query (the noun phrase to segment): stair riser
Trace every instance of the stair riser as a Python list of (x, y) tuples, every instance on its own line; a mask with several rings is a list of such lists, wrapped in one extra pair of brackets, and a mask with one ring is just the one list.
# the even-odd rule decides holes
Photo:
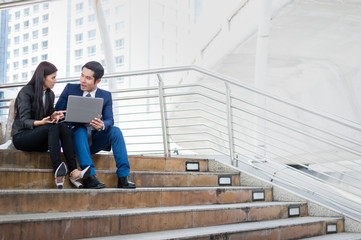
[[(189, 174), (158, 174), (142, 172), (143, 173), (132, 172), (130, 178), (130, 179), (136, 183), (137, 187), (201, 187), (218, 186), (218, 175), (214, 174), (197, 174), (193, 175)], [(54, 175), (51, 171), (46, 172), (42, 171), (33, 172), (29, 171), (0, 171), (0, 189), (26, 189), (55, 188)], [(98, 171), (97, 175), (100, 180), (105, 183), (108, 188), (117, 188), (117, 177), (115, 173), (102, 173)], [(231, 177), (232, 185), (235, 186), (240, 186), (240, 176), (234, 173)], [(64, 186), (66, 188), (73, 188), (73, 185), (66, 179)]]
[[(203, 159), (168, 158), (129, 156), (129, 162), (132, 171), (167, 171), (184, 172), (186, 169), (186, 162), (199, 162), (199, 171), (203, 172), (208, 171), (208, 161)], [(0, 150), (1, 159), (0, 163), (0, 167), (7, 168), (21, 168), (44, 169), (52, 169), (52, 167), (49, 153), (29, 152), (14, 150)], [(112, 155), (98, 154), (92, 156), (93, 162), (97, 170), (116, 170), (115, 162)], [(62, 160), (65, 161), (63, 154), (62, 155)]]
[[(185, 205), (218, 204), (252, 202), (252, 190), (208, 190), (186, 191), (177, 190), (173, 191), (124, 191), (110, 192), (99, 190), (88, 191), (84, 190), (80, 191), (72, 191), (65, 194), (57, 193), (39, 193), (29, 194), (25, 193), (7, 194), (2, 194), (1, 198), (0, 214), (43, 212), (83, 211), (113, 209), (136, 208), (155, 207)], [(272, 189), (265, 189), (265, 201), (272, 201)]]
[[(89, 219), (65, 220), (60, 220), (14, 224), (8, 224), (0, 225), (0, 239), (7, 239), (70, 239), (96, 237), (119, 235), (134, 231), (139, 232), (144, 230), (151, 231), (152, 223), (155, 221), (166, 228), (177, 229), (182, 229), (192, 227), (192, 214), (181, 215), (179, 216), (164, 216), (160, 219), (156, 216), (145, 219), (138, 219), (137, 226), (131, 225), (134, 222), (128, 217), (119, 217), (119, 216), (100, 218)], [(285, 240), (296, 239), (315, 236), (325, 234), (325, 229), (326, 222), (318, 222), (292, 226), (288, 226), (276, 228), (270, 228), (261, 230), (233, 233), (224, 233), (196, 238), (193, 237), (188, 239), (225, 239), (230, 240), (234, 239), (257, 240)], [(339, 232), (343, 232), (343, 223), (341, 219), (337, 223)], [(187, 219), (187, 223), (182, 223), (178, 222), (178, 218)]]

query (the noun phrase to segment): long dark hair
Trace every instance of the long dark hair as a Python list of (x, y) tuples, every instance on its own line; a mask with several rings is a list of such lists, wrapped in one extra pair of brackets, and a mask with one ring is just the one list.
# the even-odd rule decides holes
[[(50, 112), (53, 106), (53, 99), (51, 98), (50, 89), (46, 89), (46, 100), (49, 104), (47, 110), (43, 105), (43, 99), (42, 101), (43, 94), (43, 90), (44, 78), (45, 78), (49, 75), (54, 73), (58, 71), (58, 70), (55, 65), (49, 62), (45, 61), (42, 61), (37, 67), (31, 79), (27, 84), (33, 86), (34, 92), (34, 102), (36, 103), (35, 116), (35, 120), (40, 120), (44, 117), (46, 113), (50, 114)], [(15, 110), (17, 110), (17, 100), (15, 103)]]

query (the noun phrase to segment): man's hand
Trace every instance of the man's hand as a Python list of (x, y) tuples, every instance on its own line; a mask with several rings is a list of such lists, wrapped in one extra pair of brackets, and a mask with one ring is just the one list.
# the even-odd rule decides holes
[(52, 120), (54, 120), (55, 123), (58, 123), (60, 119), (63, 119), (64, 118), (64, 114), (66, 111), (67, 110), (64, 110), (60, 111), (54, 111), (51, 116), (50, 116)]
[(90, 122), (90, 124), (94, 129), (98, 130), (98, 131), (103, 129), (104, 123), (101, 119), (95, 118)]

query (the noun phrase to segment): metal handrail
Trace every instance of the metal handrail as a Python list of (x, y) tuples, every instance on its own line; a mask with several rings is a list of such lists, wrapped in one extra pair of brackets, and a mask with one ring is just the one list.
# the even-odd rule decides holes
[[(358, 167), (359, 162), (352, 160), (361, 157), (361, 151), (354, 147), (361, 146), (361, 141), (355, 136), (350, 137), (323, 126), (319, 127), (296, 119), (276, 110), (272, 110), (254, 103), (250, 100), (233, 94), (233, 89), (241, 89), (253, 96), (261, 96), (296, 110), (301, 111), (350, 131), (354, 131), (352, 135), (361, 134), (361, 125), (338, 116), (320, 111), (277, 96), (240, 82), (236, 79), (195, 66), (180, 66), (107, 74), (102, 78), (129, 77), (147, 75), (157, 75), (159, 82), (158, 86), (139, 87), (125, 90), (112, 89), (114, 103), (131, 103), (129, 104), (115, 104), (113, 108), (122, 113), (116, 115), (116, 122), (126, 134), (131, 131), (151, 131), (125, 136), (126, 139), (131, 139), (129, 152), (141, 154), (160, 154), (161, 150), (165, 156), (172, 156), (172, 153), (202, 155), (203, 151), (216, 158), (218, 154), (228, 156), (231, 164), (235, 166), (239, 164), (250, 167), (249, 173), (255, 170), (272, 179), (271, 184), (277, 182), (283, 186), (294, 187), (304, 191), (305, 196), (311, 190), (314, 197), (319, 197), (327, 200), (331, 206), (341, 209), (352, 205), (353, 211), (348, 211), (351, 217), (361, 221), (361, 211), (354, 213), (354, 208), (361, 205), (349, 198), (343, 202), (339, 194), (333, 200), (327, 187), (337, 188), (339, 183), (346, 187), (342, 191), (347, 191), (347, 187), (359, 192), (347, 192), (357, 196), (361, 195), (361, 188), (350, 180), (334, 175), (335, 173), (360, 182), (360, 179), (351, 174), (352, 166), (341, 166), (349, 172), (328, 166), (320, 170), (314, 170), (309, 164), (318, 165), (320, 161), (310, 160), (309, 157), (315, 157), (320, 152), (338, 149), (347, 156), (352, 156), (351, 160), (346, 160)], [(223, 83), (224, 90), (199, 83), (188, 83), (180, 85), (166, 84), (168, 80), (163, 78), (168, 73), (193, 72), (202, 74), (203, 78), (208, 77), (217, 82)], [(24, 86), (27, 82), (0, 85), (0, 89), (4, 89)], [(78, 77), (58, 79), (58, 83), (65, 83), (78, 81)], [(305, 169), (317, 172), (319, 176), (306, 171), (290, 167), (293, 163)], [(311, 181), (307, 179), (314, 181), (309, 188), (298, 184), (303, 181)], [(149, 108), (134, 112), (127, 112), (127, 108), (141, 108), (146, 106)], [(296, 151), (294, 155), (300, 152), (309, 156), (300, 156), (293, 160), (292, 151)], [(254, 119), (262, 120), (269, 125), (258, 126)], [(152, 150), (138, 148), (143, 145), (154, 145)], [(292, 173), (297, 173), (297, 181), (292, 183)], [(133, 100), (143, 100), (148, 102), (134, 104)], [(309, 149), (308, 141), (312, 141), (316, 144)], [(152, 142), (147, 142), (150, 137), (158, 138)], [(327, 160), (326, 156), (321, 156), (319, 160)], [(3, 103), (12, 99), (1, 99)], [(320, 194), (314, 189), (320, 188)], [(189, 103), (191, 107), (184, 107)], [(128, 119), (121, 119), (126, 115)], [(242, 130), (235, 129), (242, 126)], [(248, 160), (243, 161), (240, 156)], [(147, 124), (143, 127), (140, 123)], [(7, 108), (3, 105), (1, 109)]]

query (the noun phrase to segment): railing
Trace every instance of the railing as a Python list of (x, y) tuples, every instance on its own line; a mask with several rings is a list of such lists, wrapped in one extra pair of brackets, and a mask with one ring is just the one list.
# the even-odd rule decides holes
[[(121, 128), (125, 137), (129, 154), (133, 155), (196, 156), (202, 157), (206, 156), (218, 159), (228, 159), (228, 163), (264, 180), (290, 190), (305, 197), (318, 202), (361, 222), (361, 125), (351, 121), (304, 106), (268, 93), (242, 83), (238, 80), (194, 66), (154, 69), (104, 75), (102, 88), (110, 88), (113, 96), (115, 124)], [(0, 101), (7, 104), (18, 90), (9, 90), (25, 83), (0, 85), (0, 91), (12, 92), (13, 96)], [(67, 82), (78, 81), (78, 78), (59, 79), (57, 85), (59, 93)], [(1, 106), (5, 118), (7, 106)]]

